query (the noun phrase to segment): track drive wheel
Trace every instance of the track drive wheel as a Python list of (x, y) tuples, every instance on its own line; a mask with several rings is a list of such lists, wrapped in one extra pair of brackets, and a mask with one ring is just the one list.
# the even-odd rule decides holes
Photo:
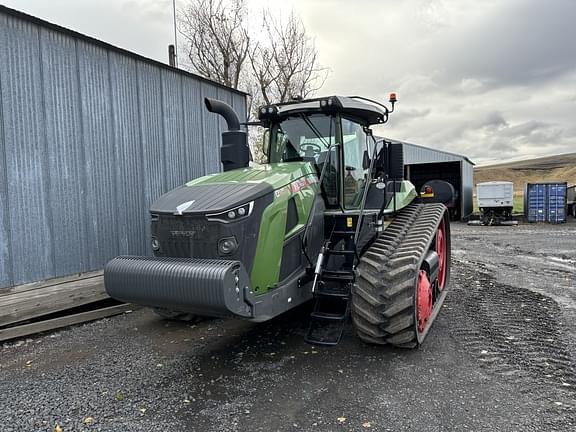
[[(361, 258), (357, 270), (357, 278), (353, 288), (352, 303), (352, 317), (358, 336), (365, 342), (375, 344), (390, 344), (398, 347), (413, 348), (421, 344), (427, 335), (442, 305), (449, 285), (450, 269), (450, 240), (448, 211), (443, 204), (412, 204), (401, 211), (382, 234), (374, 242)], [(438, 255), (438, 270), (432, 281), (425, 258), (431, 251)]]

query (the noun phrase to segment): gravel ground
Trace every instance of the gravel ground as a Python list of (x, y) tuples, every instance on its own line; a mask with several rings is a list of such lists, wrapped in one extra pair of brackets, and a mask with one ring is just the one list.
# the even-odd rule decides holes
[(476, 227), (453, 224), (453, 274), (450, 294), (425, 344), (418, 350), (409, 351), (362, 345), (349, 327), (341, 344), (334, 348), (314, 348), (303, 342), (308, 312), (304, 307), (262, 325), (229, 320), (211, 320), (193, 326), (162, 321), (147, 309), (0, 346), (0, 426), (2, 431), (270, 431), (414, 431), (479, 430), (502, 431), (571, 431), (576, 429), (576, 333), (573, 325), (576, 315), (576, 223), (558, 226)]

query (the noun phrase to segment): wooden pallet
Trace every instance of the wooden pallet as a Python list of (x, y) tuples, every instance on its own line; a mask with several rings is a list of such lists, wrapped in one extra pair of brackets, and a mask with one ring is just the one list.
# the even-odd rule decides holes
[(27, 324), (19, 325), (12, 327), (0, 329), (0, 341), (4, 341), (56, 329), (99, 319), (123, 313), (134, 309), (138, 306), (128, 304), (117, 305), (74, 314)]
[(109, 298), (104, 288), (102, 272), (95, 272), (73, 277), (55, 279), (44, 282), (22, 285), (0, 292), (0, 328), (18, 322), (36, 318)]
[[(122, 313), (136, 306), (124, 304), (98, 308), (81, 312), (76, 311), (66, 315), (65, 311), (104, 300), (110, 299), (104, 288), (102, 271), (100, 271), (17, 286), (6, 290), (0, 290), (0, 341), (6, 340), (89, 321)], [(50, 315), (58, 313), (57, 317), (51, 319)]]

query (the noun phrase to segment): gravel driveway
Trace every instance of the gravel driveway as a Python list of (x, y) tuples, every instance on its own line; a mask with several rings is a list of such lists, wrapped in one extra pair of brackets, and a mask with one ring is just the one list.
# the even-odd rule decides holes
[(461, 224), (453, 224), (453, 260), (452, 291), (424, 346), (413, 351), (367, 346), (356, 340), (350, 327), (341, 344), (334, 348), (315, 348), (303, 343), (308, 311), (304, 307), (262, 325), (230, 320), (211, 320), (193, 326), (162, 321), (146, 309), (56, 332), (0, 345), (0, 424), (2, 432), (13, 431), (347, 431), (478, 431), (573, 431), (576, 424), (576, 223), (557, 226), (471, 227)]

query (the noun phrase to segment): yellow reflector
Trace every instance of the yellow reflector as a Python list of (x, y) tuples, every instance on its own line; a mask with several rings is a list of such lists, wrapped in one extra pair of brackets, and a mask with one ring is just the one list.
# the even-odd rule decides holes
[(349, 228), (353, 227), (353, 218), (351, 217), (347, 217), (347, 227)]

